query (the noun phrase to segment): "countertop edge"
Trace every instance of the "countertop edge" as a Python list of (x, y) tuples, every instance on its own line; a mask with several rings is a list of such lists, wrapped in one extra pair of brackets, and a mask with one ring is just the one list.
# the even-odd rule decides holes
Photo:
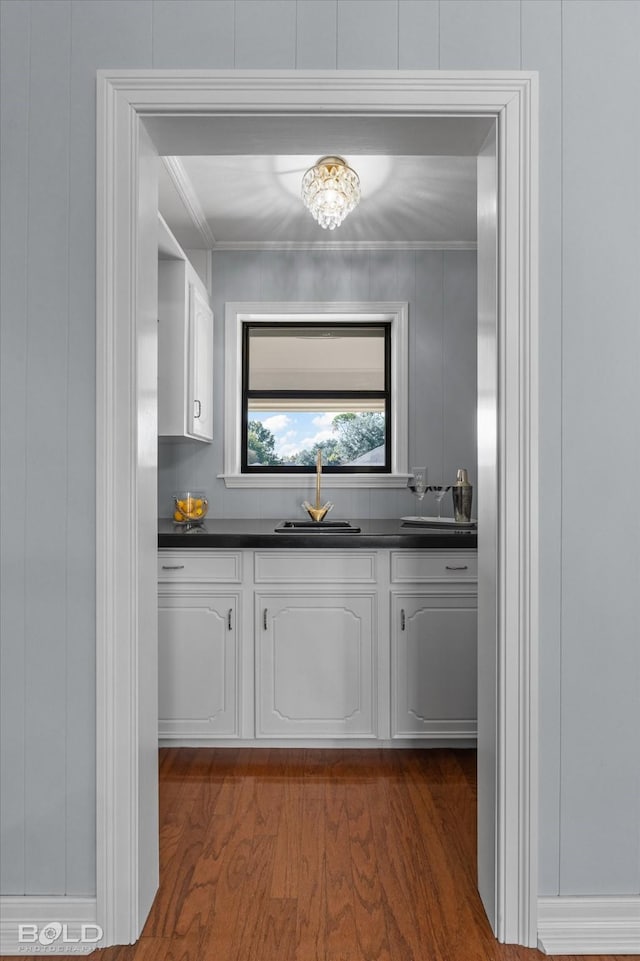
[(158, 549), (182, 550), (187, 549), (280, 549), (331, 550), (378, 549), (469, 550), (475, 551), (477, 547), (477, 532), (429, 529), (403, 528), (400, 521), (384, 519), (379, 521), (372, 520), (352, 522), (364, 529), (358, 533), (276, 533), (274, 529), (278, 521), (268, 520), (255, 521), (255, 528), (252, 522), (247, 520), (225, 521), (211, 522), (209, 528), (188, 531), (173, 529), (170, 521), (163, 520), (159, 523), (158, 540)]

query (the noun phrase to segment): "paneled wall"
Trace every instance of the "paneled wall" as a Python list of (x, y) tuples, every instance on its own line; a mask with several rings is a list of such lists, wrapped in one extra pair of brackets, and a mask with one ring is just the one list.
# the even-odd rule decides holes
[[(159, 452), (159, 508), (161, 516), (171, 516), (171, 492), (186, 487), (202, 487), (209, 493), (211, 516), (280, 518), (301, 515), (300, 503), (308, 494), (308, 485), (280, 491), (227, 489), (219, 476), (223, 468), (223, 428), (224, 310), (226, 301), (254, 300), (259, 301), (396, 300), (409, 302), (409, 462), (427, 464), (431, 483), (453, 482), (457, 466), (468, 467), (472, 484), (476, 475), (476, 260), (475, 251), (319, 251), (273, 251), (219, 252), (213, 254), (213, 305), (215, 319), (214, 380), (214, 442), (210, 445), (192, 441), (160, 443)], [(323, 491), (334, 503), (336, 517), (396, 517), (417, 512), (417, 503), (409, 490), (331, 490), (329, 475), (325, 475)], [(423, 507), (426, 513), (436, 510), (432, 496), (427, 494)]]
[(639, 890), (640, 704), (639, 521), (624, 491), (640, 474), (640, 442), (636, 413), (640, 408), (640, 272), (637, 265), (640, 246), (640, 99), (637, 95), (637, 52), (640, 47), (640, 4), (632, 0), (109, 0), (2, 0), (2, 134), (0, 146), (2, 201), (2, 477), (2, 862), (1, 889), (4, 893), (85, 894), (95, 890), (94, 839), (94, 574), (95, 72), (97, 68), (227, 68), (532, 69), (541, 71), (540, 450), (541, 894), (637, 894)]

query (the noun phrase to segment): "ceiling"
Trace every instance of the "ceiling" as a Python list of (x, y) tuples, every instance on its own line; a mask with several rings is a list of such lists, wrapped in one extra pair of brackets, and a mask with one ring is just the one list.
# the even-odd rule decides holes
[[(159, 209), (184, 249), (233, 249), (287, 247), (341, 246), (430, 248), (476, 246), (476, 156), (490, 125), (484, 118), (339, 117), (303, 118), (282, 117), (260, 118), (190, 118), (163, 118), (151, 132), (159, 151), (166, 154), (161, 165)], [(300, 197), (301, 176), (322, 154), (339, 153), (357, 171), (361, 182), (361, 203), (334, 232), (320, 228), (305, 208)]]

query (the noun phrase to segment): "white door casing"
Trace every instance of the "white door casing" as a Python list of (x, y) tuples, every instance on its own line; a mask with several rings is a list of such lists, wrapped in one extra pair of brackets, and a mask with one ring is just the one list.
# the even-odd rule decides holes
[[(479, 593), (479, 663), (493, 660), (495, 671), (484, 697), (496, 700), (485, 714), (496, 721), (484, 729), (480, 704), (480, 739), (489, 753), (495, 803), (481, 808), (480, 831), (491, 838), (490, 853), (479, 845), (481, 893), (498, 941), (536, 945), (537, 854), (537, 389), (537, 74), (528, 72), (340, 71), (104, 71), (98, 72), (97, 217), (97, 865), (97, 917), (105, 932), (104, 945), (136, 941), (143, 925), (157, 871), (157, 843), (147, 811), (157, 790), (151, 770), (148, 732), (157, 720), (147, 678), (154, 675), (155, 618), (144, 618), (155, 570), (155, 497), (145, 498), (156, 457), (151, 449), (156, 399), (140, 360), (149, 346), (150, 275), (143, 268), (145, 245), (151, 235), (143, 169), (152, 151), (145, 138), (144, 119), (166, 115), (255, 116), (481, 116), (495, 118), (497, 139), (497, 216), (492, 234), (481, 208), (492, 200), (479, 188), (479, 350), (489, 365), (479, 397), (480, 530)], [(493, 519), (494, 552), (482, 550), (483, 520)], [(492, 637), (483, 635), (482, 623), (496, 625)], [(494, 613), (483, 621), (482, 609)]]
[[(126, 110), (115, 110), (106, 121), (101, 109), (98, 113), (104, 148), (97, 155), (98, 204), (97, 257), (96, 402), (97, 412), (96, 537), (97, 618), (96, 631), (97, 792), (96, 797), (97, 908), (106, 944), (130, 940), (131, 932), (139, 931), (155, 896), (158, 874), (157, 673), (157, 586), (156, 581), (157, 465), (157, 153), (142, 125), (131, 125)], [(117, 158), (110, 152), (122, 136), (129, 141), (131, 166), (124, 172), (119, 157), (120, 178), (132, 188), (126, 199), (111, 187), (112, 178), (106, 175)]]

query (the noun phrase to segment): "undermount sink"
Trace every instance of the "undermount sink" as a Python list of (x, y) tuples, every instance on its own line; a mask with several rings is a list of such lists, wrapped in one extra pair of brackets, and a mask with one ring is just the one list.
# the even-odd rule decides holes
[(354, 526), (349, 521), (337, 520), (325, 520), (317, 522), (312, 520), (299, 520), (286, 520), (279, 523), (275, 528), (275, 533), (300, 533), (305, 534), (310, 533), (314, 534), (319, 533), (331, 534), (342, 533), (361, 533), (360, 527)]

